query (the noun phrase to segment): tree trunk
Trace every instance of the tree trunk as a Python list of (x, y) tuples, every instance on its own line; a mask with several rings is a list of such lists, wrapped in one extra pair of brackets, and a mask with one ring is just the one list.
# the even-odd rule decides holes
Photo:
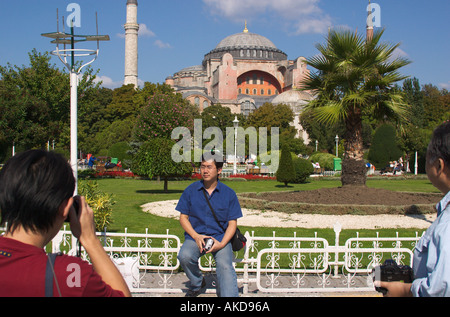
[(345, 148), (344, 158), (342, 164), (342, 173), (341, 180), (342, 186), (347, 186), (351, 185), (358, 186), (366, 186), (366, 168), (363, 156), (362, 124), (360, 109), (356, 108), (353, 112), (350, 113), (346, 121), (346, 131), (344, 148)]
[(164, 192), (167, 193), (168, 191), (168, 177), (164, 177)]

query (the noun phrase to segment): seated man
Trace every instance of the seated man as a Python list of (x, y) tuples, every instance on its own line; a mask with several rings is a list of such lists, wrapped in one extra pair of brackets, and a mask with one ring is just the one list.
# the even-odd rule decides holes
[[(199, 258), (207, 253), (213, 254), (216, 264), (216, 269), (218, 280), (218, 295), (224, 297), (238, 297), (237, 277), (233, 265), (233, 253), (230, 241), (237, 228), (237, 219), (243, 216), (236, 193), (230, 188), (218, 180), (219, 175), (222, 171), (223, 163), (211, 158), (202, 157), (201, 168), (202, 180), (194, 183), (187, 187), (183, 193), (176, 208), (180, 213), (180, 223), (185, 232), (185, 240), (178, 255), (182, 267), (190, 280), (190, 288), (185, 296), (192, 297), (198, 296), (205, 285), (205, 281), (198, 265)], [(210, 238), (214, 241), (210, 250), (205, 250), (205, 240)], [(215, 220), (207, 200), (209, 201), (216, 213), (219, 223)]]
[[(55, 153), (38, 150), (32, 150), (17, 155), (10, 159), (0, 172), (0, 197), (1, 225), (7, 224), (6, 233), (0, 237), (0, 297), (42, 297), (46, 296), (75, 297), (81, 296), (92, 297), (102, 297), (131, 296), (129, 290), (122, 276), (103, 248), (96, 235), (93, 211), (87, 204), (84, 197), (72, 197), (75, 189), (75, 181), (71, 167), (63, 157)], [(60, 254), (51, 262), (52, 257), (45, 254), (44, 247), (56, 236), (68, 216), (70, 220), (70, 227), (73, 235), (78, 239), (89, 255), (92, 265), (75, 257)], [(78, 206), (78, 213), (73, 206), (75, 200)]]

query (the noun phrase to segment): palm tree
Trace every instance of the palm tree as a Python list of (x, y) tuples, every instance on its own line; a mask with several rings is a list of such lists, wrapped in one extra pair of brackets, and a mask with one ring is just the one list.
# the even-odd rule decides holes
[(344, 145), (345, 149), (341, 179), (342, 185), (366, 185), (366, 170), (363, 157), (362, 121), (364, 116), (368, 115), (374, 118), (383, 120), (389, 119), (401, 124), (405, 119), (408, 109), (400, 92), (394, 89), (393, 84), (406, 78), (397, 71), (411, 62), (404, 58), (394, 58), (394, 50), (400, 46), (379, 42), (385, 30), (374, 32), (373, 36), (367, 39), (348, 30), (339, 31), (331, 30), (328, 35), (326, 46), (318, 43), (316, 47), (321, 54), (312, 57), (307, 60), (307, 64), (315, 68), (318, 72), (311, 72), (301, 89), (311, 91), (316, 98), (306, 106), (306, 111), (311, 111), (315, 119), (323, 123), (332, 124), (343, 122), (346, 128)]

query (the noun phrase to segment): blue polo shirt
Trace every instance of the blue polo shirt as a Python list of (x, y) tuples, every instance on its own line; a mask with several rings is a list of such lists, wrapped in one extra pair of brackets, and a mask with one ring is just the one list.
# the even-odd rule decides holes
[[(192, 226), (197, 233), (208, 236), (212, 236), (219, 241), (222, 241), (225, 232), (217, 223), (212, 213), (203, 193), (204, 188), (203, 181), (198, 181), (188, 186), (184, 191), (175, 209), (181, 213), (187, 215)], [(226, 230), (228, 226), (228, 222), (232, 220), (236, 220), (242, 216), (242, 211), (236, 193), (230, 188), (219, 181), (211, 195), (206, 192), (208, 198), (222, 227)], [(193, 240), (191, 236), (185, 233), (185, 238)]]

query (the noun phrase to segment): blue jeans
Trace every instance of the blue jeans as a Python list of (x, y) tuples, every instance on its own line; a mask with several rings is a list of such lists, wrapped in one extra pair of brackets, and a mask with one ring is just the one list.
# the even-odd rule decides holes
[[(229, 242), (224, 248), (214, 253), (213, 254), (216, 264), (216, 270), (218, 282), (217, 292), (220, 297), (239, 297), (236, 272), (233, 266), (233, 257), (234, 257), (231, 244)], [(195, 291), (200, 290), (203, 276), (198, 263), (199, 259), (202, 255), (199, 250), (197, 244), (192, 239), (186, 239), (179, 252), (178, 258), (182, 267), (190, 281), (190, 290)]]

